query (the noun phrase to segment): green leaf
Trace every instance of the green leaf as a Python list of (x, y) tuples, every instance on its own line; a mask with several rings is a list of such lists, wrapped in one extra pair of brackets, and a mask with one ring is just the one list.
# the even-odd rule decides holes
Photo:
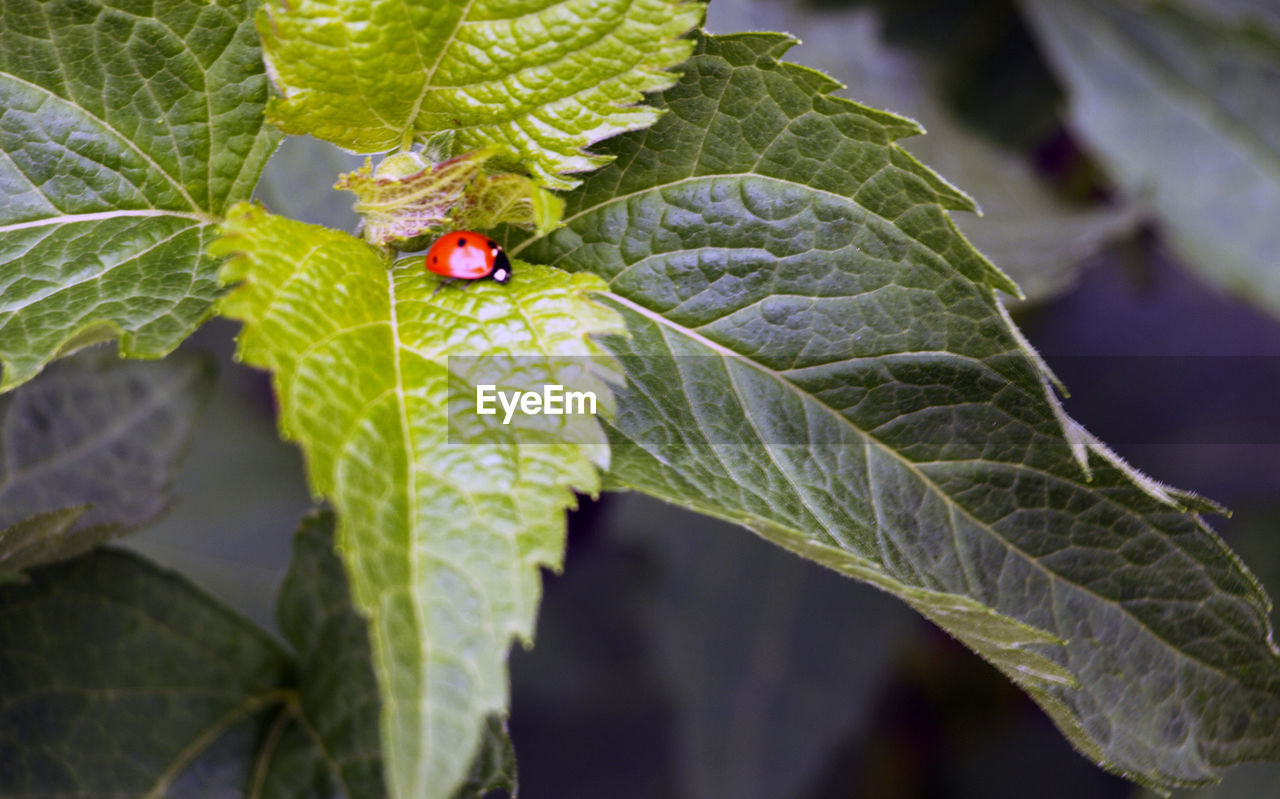
[(20, 580), (22, 571), (30, 566), (76, 556), (110, 539), (112, 527), (100, 526), (80, 531), (75, 537), (70, 534), (72, 527), (89, 508), (85, 504), (32, 515), (0, 531), (0, 578), (0, 584)]
[(365, 621), (352, 605), (343, 566), (334, 549), (334, 521), (332, 513), (316, 513), (305, 519), (294, 539), (293, 559), (279, 596), (277, 612), (281, 631), (293, 647), (298, 660), (297, 702), (299, 726), (263, 769), (264, 785), (280, 785), (280, 793), (287, 796), (299, 780), (299, 762), (311, 762), (313, 772), (331, 779), (349, 799), (385, 796), (378, 734), (379, 700)]
[(487, 230), (506, 224), (533, 230), (539, 234), (548, 233), (559, 225), (564, 204), (562, 199), (553, 193), (540, 188), (531, 180), (520, 175), (507, 173), (490, 176), (482, 176), (473, 183), (454, 213), (457, 228)]
[(341, 564), (333, 550), (333, 516), (318, 513), (307, 520), (296, 536), (293, 562), (280, 597), (280, 623), (297, 654), (291, 657), (265, 633), (177, 576), (121, 551), (103, 551), (32, 572), (28, 582), (0, 588), (0, 750), (0, 796), (153, 796), (342, 797), (372, 799), (385, 796), (376, 728), (379, 705), (365, 624), (351, 604)]
[(209, 365), (202, 358), (176, 355), (157, 363), (123, 362), (99, 348), (58, 364), (22, 388), (0, 398), (0, 575), (17, 572), (35, 565), (80, 554), (107, 539), (144, 527), (165, 510), (168, 485), (190, 434), (201, 402), (211, 382)]
[(252, 775), (253, 753), (259, 734), (281, 711), (289, 669), (288, 657), (268, 636), (178, 578), (121, 551), (103, 551), (31, 572), (27, 582), (0, 588), (0, 735), (0, 796), (194, 796), (197, 788), (241, 795)]
[(51, 358), (86, 344), (119, 336), (122, 354), (153, 358), (167, 353), (209, 315), (217, 294), (216, 261), (203, 254), (218, 218), (231, 203), (247, 198), (279, 136), (262, 119), (268, 92), (249, 1), (161, 0), (151, 5), (107, 0), (6, 0), (0, 9), (0, 285), (5, 299), (0, 305), (0, 391), (30, 380)]
[(1010, 275), (1030, 300), (1043, 300), (1065, 289), (1074, 279), (1082, 261), (1112, 241), (1134, 231), (1141, 217), (1131, 204), (1075, 206), (1058, 197), (1024, 158), (975, 134), (947, 111), (940, 101), (942, 77), (909, 51), (887, 47), (878, 37), (871, 17), (862, 13), (840, 25), (818, 20), (811, 31), (787, 27), (803, 38), (806, 51), (827, 42), (840, 56), (840, 69), (834, 72), (850, 82), (845, 94), (862, 102), (903, 113), (919, 121), (930, 135), (913, 138), (903, 145), (921, 160), (973, 195), (983, 212), (982, 216), (966, 213), (954, 215), (956, 224), (976, 248)]
[(1224, 3), (1184, 0), (1156, 3), (1103, 0), (1027, 0), (1024, 5), (1047, 52), (1071, 93), (1070, 121), (1126, 194), (1146, 201), (1164, 224), (1161, 230), (1177, 253), (1207, 281), (1280, 313), (1280, 271), (1275, 270), (1275, 255), (1280, 246), (1280, 108), (1272, 99), (1280, 74), (1280, 18), (1273, 5), (1247, 1)]
[(704, 9), (700, 3), (671, 0), (453, 0), (413, 5), (387, 0), (285, 2), (270, 0), (257, 18), (271, 75), (283, 96), (272, 100), (269, 111), (272, 121), (287, 133), (309, 134), (361, 153), (401, 148), (442, 131), (455, 131), (454, 153), (499, 144), (544, 186), (568, 189), (578, 182), (562, 175), (600, 167), (608, 159), (585, 152), (584, 148), (611, 135), (653, 124), (657, 112), (640, 104), (644, 94), (670, 86), (675, 77), (667, 70), (687, 58), (692, 42), (678, 38), (698, 24)]
[(482, 732), (480, 750), (473, 763), (466, 780), (455, 794), (453, 799), (484, 799), (496, 791), (502, 791), (514, 797), (517, 793), (516, 763), (514, 749), (503, 720), (495, 715), (487, 719)]
[[(1029, 301), (1043, 301), (1066, 289), (1078, 274), (1082, 261), (1109, 243), (1133, 232), (1142, 217), (1133, 204), (1077, 205), (1061, 199), (1022, 154), (992, 142), (969, 127), (943, 102), (946, 80), (967, 72), (954, 70), (954, 63), (937, 64), (918, 51), (886, 42), (881, 30), (892, 21), (893, 10), (884, 9), (885, 20), (864, 5), (815, 10), (811, 6), (753, 0), (718, 0), (709, 9), (707, 28), (718, 22), (727, 31), (739, 30), (738, 18), (768, 6), (768, 30), (786, 30), (805, 42), (794, 54), (798, 62), (840, 77), (847, 85), (839, 94), (876, 107), (889, 109), (918, 121), (930, 134), (905, 140), (902, 147), (973, 196), (983, 214), (953, 213), (955, 223), (980, 251), (1016, 281)], [(936, 6), (926, 5), (892, 6), (930, 30), (939, 25), (953, 35), (955, 20), (937, 13)], [(1007, 23), (1008, 10), (1001, 6), (987, 9)], [(935, 46), (930, 55), (943, 55)]]
[(243, 284), (222, 303), (224, 314), (245, 321), (238, 352), (243, 361), (272, 370), (284, 434), (304, 446), (312, 489), (331, 500), (339, 516), (339, 539), (358, 605), (368, 616), (384, 710), (381, 730), (391, 795), (419, 799), (449, 796), (467, 775), (487, 715), (505, 712), (508, 689), (504, 662), (513, 635), (529, 640), (540, 591), (538, 566), (559, 567), (563, 551), (564, 509), (574, 504), (573, 491), (597, 492), (597, 466), (608, 462), (603, 433), (592, 416), (577, 442), (520, 446), (514, 429), (459, 428), (446, 412), (462, 375), (452, 373), (447, 358), (468, 355), (588, 356), (602, 351), (586, 335), (622, 331), (617, 315), (585, 298), (602, 285), (598, 278), (515, 262), (509, 285), (486, 281), (441, 288), (415, 258), (392, 265), (380, 251), (346, 234), (293, 222), (245, 205), (232, 213), (215, 251), (232, 255), (222, 278)]
[(993, 291), (1009, 284), (962, 238), (943, 209), (966, 207), (965, 198), (899, 149), (894, 140), (918, 131), (911, 122), (824, 94), (836, 85), (818, 72), (775, 61), (793, 42), (780, 34), (704, 38), (679, 84), (659, 99), (668, 112), (653, 129), (609, 142), (616, 161), (567, 198), (566, 229), (510, 249), (513, 254), (606, 277), (632, 336), (610, 344), (627, 374), (612, 431), (612, 481), (751, 528), (786, 548), (898, 595), (986, 657), (1030, 693), (1078, 748), (1096, 762), (1133, 779), (1161, 786), (1211, 781), (1220, 765), (1280, 754), (1280, 662), (1270, 643), (1269, 602), (1260, 585), (1195, 513), (1209, 504), (1140, 476), (1063, 414), (1044, 369), (1009, 320)]

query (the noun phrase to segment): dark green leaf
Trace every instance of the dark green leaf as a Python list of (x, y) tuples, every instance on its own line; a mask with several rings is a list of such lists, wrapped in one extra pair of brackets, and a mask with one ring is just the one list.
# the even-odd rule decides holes
[[(299, 663), (298, 702), (305, 729), (320, 742), (301, 740), (298, 747), (324, 756), (343, 793), (352, 799), (385, 796), (378, 723), (381, 706), (372, 665), (366, 623), (352, 606), (343, 566), (334, 549), (332, 513), (310, 515), (295, 536), (293, 562), (281, 592), (278, 609), (280, 628), (296, 650)], [(275, 783), (287, 785), (296, 779), (296, 769), (290, 758), (282, 756), (272, 761), (269, 777)]]
[(158, 0), (152, 4), (118, 0), (6, 0), (0, 7), (0, 280), (4, 301), (0, 305), (0, 391), (28, 380), (57, 355), (84, 344), (120, 335), (123, 354), (154, 357), (167, 353), (209, 315), (218, 291), (215, 260), (203, 253), (219, 217), (231, 203), (247, 198), (279, 136), (263, 122), (267, 91), (258, 39), (251, 20), (254, 0)]
[[(1141, 217), (1131, 204), (1075, 206), (1058, 197), (1022, 154), (983, 137), (961, 122), (941, 99), (949, 65), (936, 64), (917, 49), (888, 45), (882, 36), (880, 16), (864, 6), (815, 11), (769, 0), (719, 0), (709, 8), (708, 27), (718, 22), (726, 31), (739, 29), (738, 20), (744, 12), (758, 16), (768, 3), (768, 29), (790, 31), (805, 43), (793, 53), (800, 62), (839, 77), (847, 84), (841, 95), (916, 119), (930, 134), (905, 141), (903, 147), (969, 193), (982, 208), (983, 216), (965, 212), (952, 215), (955, 222), (977, 249), (1008, 273), (1031, 301), (1042, 301), (1068, 287), (1077, 275), (1081, 262), (1106, 244), (1133, 231)], [(914, 13), (919, 24), (938, 25), (953, 34), (956, 21), (949, 18), (944, 4), (926, 3)], [(1012, 8), (982, 6), (993, 18), (1014, 14)], [(964, 24), (983, 24), (975, 19)]]
[(703, 39), (681, 82), (658, 102), (669, 111), (651, 130), (610, 141), (617, 163), (591, 176), (566, 206), (567, 229), (512, 250), (530, 259), (606, 277), (632, 336), (611, 342), (628, 375), (612, 436), (614, 481), (745, 526), (816, 561), (895, 593), (994, 663), (1035, 698), (1077, 747), (1094, 761), (1144, 783), (1171, 785), (1210, 781), (1220, 765), (1280, 755), (1280, 662), (1270, 642), (1269, 601), (1257, 582), (1195, 512), (1212, 506), (1141, 476), (1063, 414), (1046, 374), (994, 295), (1009, 282), (961, 237), (943, 210), (968, 208), (968, 200), (893, 144), (919, 129), (897, 117), (825, 95), (836, 84), (819, 73), (774, 60), (793, 43), (785, 36), (764, 34)]
[(481, 734), (480, 749), (466, 780), (452, 799), (483, 799), (495, 791), (503, 791), (515, 797), (517, 791), (517, 781), (515, 753), (503, 719), (492, 715), (487, 719)]
[[(365, 622), (352, 606), (342, 565), (333, 548), (333, 516), (325, 512), (306, 519), (295, 540), (294, 559), (279, 599), (280, 625), (297, 652), (291, 657), (261, 630), (180, 578), (129, 554), (107, 550), (32, 571), (25, 582), (0, 586), (0, 775), (0, 797), (213, 796), (379, 799), (385, 795), (378, 731), (379, 703)], [(494, 719), (485, 730), (481, 757), (472, 768), (470, 799), (497, 788), (514, 791), (514, 758), (503, 725)]]
[(0, 399), (0, 573), (10, 573), (53, 560), (74, 556), (111, 537), (132, 531), (154, 520), (165, 509), (168, 484), (194, 423), (201, 400), (210, 383), (209, 365), (199, 357), (180, 355), (156, 363), (123, 362), (101, 348), (55, 365), (34, 381)]
[(239, 792), (249, 783), (253, 752), (261, 729), (282, 712), (290, 666), (288, 656), (264, 634), (176, 576), (120, 552), (104, 551), (30, 572), (28, 581), (0, 589), (0, 750), (0, 797), (68, 797), (200, 795), (197, 790)]

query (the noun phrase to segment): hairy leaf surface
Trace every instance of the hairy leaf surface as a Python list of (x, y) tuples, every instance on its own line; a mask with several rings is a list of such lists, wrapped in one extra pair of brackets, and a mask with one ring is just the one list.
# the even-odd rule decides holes
[(0, 574), (11, 573), (50, 561), (74, 556), (109, 538), (134, 530), (154, 520), (165, 509), (167, 490), (179, 456), (191, 432), (201, 400), (209, 384), (209, 366), (199, 358), (178, 354), (158, 363), (125, 362), (100, 348), (56, 364), (29, 384), (0, 398)]
[(1140, 476), (1063, 415), (1046, 373), (1003, 311), (994, 290), (1010, 284), (961, 237), (943, 210), (968, 208), (967, 200), (893, 143), (918, 129), (900, 118), (826, 95), (837, 84), (819, 73), (775, 60), (793, 43), (785, 35), (763, 34), (703, 39), (681, 82), (659, 100), (668, 113), (651, 129), (609, 143), (616, 160), (568, 198), (565, 229), (511, 249), (523, 257), (603, 276), (632, 336), (611, 345), (628, 375), (611, 432), (614, 481), (750, 528), (780, 545), (898, 595), (990, 660), (1032, 695), (1083, 753), (1111, 769), (1152, 785), (1190, 784), (1212, 779), (1219, 765), (1276, 755), (1280, 741), (1280, 661), (1270, 645), (1269, 603), (1261, 587), (1195, 512), (1209, 505)]
[(0, 7), (0, 304), (0, 391), (33, 377), (49, 360), (80, 345), (119, 336), (123, 354), (155, 358), (168, 352), (209, 315), (217, 294), (216, 261), (203, 253), (217, 219), (231, 203), (247, 198), (279, 136), (262, 119), (268, 92), (258, 39), (249, 19), (253, 1), (160, 0), (149, 4), (112, 0), (6, 0)]
[(1280, 104), (1274, 100), (1280, 81), (1280, 15), (1272, 3), (1189, 0), (1155, 3), (1101, 0), (1025, 0), (1029, 16), (1052, 61), (1071, 91), (1071, 122), (1125, 192), (1148, 202), (1163, 223), (1161, 232), (1188, 264), (1208, 281), (1280, 314), (1280, 271), (1274, 267), (1280, 245)]
[(283, 97), (271, 101), (271, 119), (288, 133), (309, 134), (359, 152), (385, 151), (442, 131), (455, 131), (455, 153), (499, 144), (546, 186), (565, 189), (577, 183), (563, 174), (594, 169), (608, 159), (585, 152), (584, 147), (615, 134), (653, 124), (657, 112), (640, 104), (644, 94), (670, 86), (675, 77), (667, 70), (687, 58), (692, 43), (678, 38), (701, 21), (702, 4), (677, 0), (451, 0), (428, 3), (407, 3), (390, 0), (314, 0), (310, 2), (269, 1), (258, 17), (271, 74)]
[[(398, 797), (446, 797), (466, 779), (487, 715), (505, 712), (508, 691), (505, 663), (512, 636), (530, 639), (540, 590), (538, 566), (559, 567), (563, 551), (564, 509), (574, 503), (573, 491), (597, 492), (597, 467), (608, 463), (604, 433), (592, 416), (574, 443), (554, 442), (525, 447), (507, 427), (478, 429), (450, 424), (451, 390), (461, 378), (448, 365), (450, 356), (586, 356), (602, 352), (587, 335), (622, 331), (617, 314), (587, 300), (586, 293), (601, 287), (600, 279), (517, 262), (509, 285), (487, 281), (441, 287), (416, 258), (393, 265), (379, 250), (346, 234), (271, 216), (246, 205), (232, 213), (216, 251), (233, 255), (222, 277), (243, 284), (222, 303), (224, 314), (245, 321), (238, 352), (247, 363), (272, 370), (284, 434), (303, 445), (314, 490), (330, 499), (338, 513), (340, 546), (351, 575), (356, 602), (369, 617), (378, 678), (383, 697), (382, 739), (391, 793)], [(575, 385), (550, 373), (547, 382)]]

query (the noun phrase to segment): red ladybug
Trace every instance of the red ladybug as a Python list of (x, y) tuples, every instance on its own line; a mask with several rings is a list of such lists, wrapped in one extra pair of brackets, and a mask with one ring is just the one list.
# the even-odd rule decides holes
[(456, 279), (471, 280), (490, 278), (501, 284), (508, 282), (512, 274), (510, 261), (501, 246), (491, 239), (478, 233), (469, 231), (460, 231), (447, 234), (434, 243), (425, 257), (425, 268), (433, 273)]

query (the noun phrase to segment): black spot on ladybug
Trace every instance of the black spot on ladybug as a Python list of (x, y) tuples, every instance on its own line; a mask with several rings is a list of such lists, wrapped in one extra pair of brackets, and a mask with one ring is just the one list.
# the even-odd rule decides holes
[(498, 250), (498, 245), (493, 239), (488, 239), (487, 242), (488, 247), (492, 250)]
[(457, 241), (457, 246), (461, 248), (462, 247), (466, 246), (466, 239), (460, 236)]

